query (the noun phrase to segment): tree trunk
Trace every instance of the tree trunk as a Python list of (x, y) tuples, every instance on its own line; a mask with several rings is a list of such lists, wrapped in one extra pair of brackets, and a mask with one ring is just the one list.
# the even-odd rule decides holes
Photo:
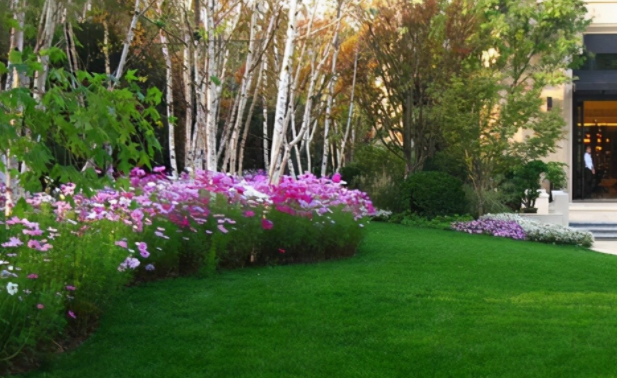
[(343, 5), (343, 1), (339, 0), (337, 11), (337, 23), (334, 40), (333, 38), (334, 51), (332, 60), (331, 77), (328, 86), (328, 93), (324, 129), (324, 144), (321, 171), (321, 176), (325, 178), (327, 171), (329, 149), (328, 147), (329, 143), (329, 128), (331, 120), (332, 108), (334, 97), (334, 88), (337, 78), (337, 71), (336, 67), (338, 55), (340, 50), (339, 36), (339, 32), (341, 20), (341, 9)]
[(342, 140), (340, 150), (339, 149), (336, 171), (338, 173), (343, 163), (345, 152), (346, 143), (349, 136), (353, 114), (354, 106), (354, 100), (356, 81), (357, 74), (358, 56), (358, 50), (356, 49), (355, 57), (354, 62), (354, 69), (352, 82), (352, 86), (350, 98), (350, 104), (345, 133)]
[[(178, 170), (176, 157), (175, 138), (175, 121), (173, 105), (173, 71), (172, 60), (169, 52), (169, 48), (166, 34), (161, 27), (159, 30), (159, 35), (161, 43), (161, 50), (165, 60), (166, 82), (166, 108), (168, 128), (168, 144), (171, 173), (173, 177), (177, 177)], [(160, 17), (163, 13), (163, 0), (158, 0), (158, 11)]]
[(134, 11), (132, 19), (127, 34), (124, 44), (120, 59), (115, 74), (115, 80), (113, 84), (112, 82), (112, 87), (115, 86), (116, 82), (119, 81), (124, 73), (124, 70), (129, 50), (133, 40), (134, 36), (135, 29), (137, 25), (140, 15), (140, 4), (141, 0), (135, 0)]
[(280, 177), (279, 170), (280, 172), (280, 153), (284, 138), (284, 125), (288, 99), (289, 95), (289, 85), (291, 69), (291, 64), (290, 60), (294, 50), (295, 42), (296, 16), (297, 0), (289, 0), (289, 24), (287, 30), (285, 48), (280, 66), (280, 72), (278, 86), (277, 102), (275, 112), (275, 125), (273, 135), (269, 174), (270, 182), (274, 184), (278, 184)]

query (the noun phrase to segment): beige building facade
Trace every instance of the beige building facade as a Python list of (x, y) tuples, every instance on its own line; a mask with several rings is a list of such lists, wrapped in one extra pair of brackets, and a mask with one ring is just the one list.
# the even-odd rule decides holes
[[(558, 151), (550, 156), (547, 160), (567, 163), (569, 202), (617, 202), (617, 0), (586, 0), (589, 16), (593, 21), (584, 35), (585, 50), (591, 53), (583, 66), (569, 73), (575, 78), (572, 84), (548, 88), (543, 93), (545, 110), (560, 109), (566, 122), (564, 133), (567, 137), (560, 141)], [(592, 180), (586, 179), (584, 156), (587, 147), (591, 148), (596, 173)]]

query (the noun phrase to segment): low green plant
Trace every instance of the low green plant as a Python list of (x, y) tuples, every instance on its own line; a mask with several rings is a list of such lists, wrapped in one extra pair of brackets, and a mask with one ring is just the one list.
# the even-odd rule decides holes
[(396, 223), (399, 223), (403, 225), (415, 227), (437, 229), (447, 230), (451, 229), (451, 224), (455, 222), (464, 222), (473, 220), (474, 218), (469, 215), (454, 215), (438, 216), (429, 218), (413, 213), (406, 212), (399, 214), (399, 218), (396, 219)]
[(400, 198), (401, 208), (429, 218), (439, 216), (467, 213), (468, 206), (463, 189), (463, 184), (461, 180), (446, 173), (434, 171), (428, 172), (417, 172), (408, 177), (403, 183), (400, 188)]

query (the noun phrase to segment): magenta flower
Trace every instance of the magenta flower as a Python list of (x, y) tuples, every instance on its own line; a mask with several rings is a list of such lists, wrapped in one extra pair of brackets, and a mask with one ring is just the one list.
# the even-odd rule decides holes
[(76, 319), (76, 317), (74, 313), (74, 312), (69, 310), (68, 313), (68, 314), (71, 318)]
[(249, 210), (248, 210), (246, 211), (245, 211), (243, 215), (246, 217), (251, 217), (255, 216), (255, 213), (253, 211)]
[(284, 254), (286, 251), (284, 249), (280, 248), (278, 250), (279, 252)]
[(341, 177), (340, 173), (335, 173), (332, 177), (332, 181), (335, 183), (340, 183), (341, 181)]
[(147, 258), (151, 255), (150, 254), (148, 251), (144, 250), (140, 250), (140, 254), (143, 258)]
[(228, 233), (228, 230), (221, 224), (220, 225), (219, 223), (218, 228), (222, 233)]
[(70, 291), (74, 291), (77, 289), (74, 286), (68, 285), (64, 288), (66, 288), (66, 290)]
[(273, 228), (273, 222), (269, 220), (265, 219), (262, 219), (262, 228), (266, 230), (269, 230)]
[(36, 308), (37, 306), (37, 309), (41, 310), (39, 309), (44, 309), (44, 305), (39, 303), (40, 304), (37, 304)]
[(163, 166), (161, 166), (153, 168), (153, 171), (157, 173), (165, 172), (166, 170), (167, 169)]
[(30, 274), (26, 277), (29, 279), (37, 279), (38, 277), (38, 275), (36, 274)]

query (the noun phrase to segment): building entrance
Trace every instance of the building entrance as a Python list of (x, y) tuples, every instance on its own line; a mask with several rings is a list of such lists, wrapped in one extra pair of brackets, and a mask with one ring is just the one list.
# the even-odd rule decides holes
[[(617, 200), (617, 93), (610, 95), (603, 93), (588, 93), (575, 92), (574, 103), (574, 114), (572, 146), (572, 173), (573, 199), (589, 201), (597, 200)], [(592, 164), (595, 169), (595, 174), (586, 169), (585, 152), (590, 148)]]

